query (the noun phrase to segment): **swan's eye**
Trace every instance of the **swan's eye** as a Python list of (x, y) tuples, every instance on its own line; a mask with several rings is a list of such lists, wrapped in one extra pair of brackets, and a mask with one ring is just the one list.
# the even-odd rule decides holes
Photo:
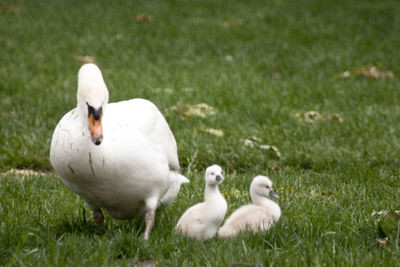
[(266, 188), (269, 189), (270, 188), (267, 184)]
[(214, 172), (211, 172), (211, 175), (214, 175)]

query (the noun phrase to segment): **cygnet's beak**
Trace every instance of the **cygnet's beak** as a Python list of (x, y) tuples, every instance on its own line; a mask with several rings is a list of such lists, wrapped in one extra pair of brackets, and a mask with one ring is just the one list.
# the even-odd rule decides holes
[(279, 199), (279, 197), (272, 189), (269, 194), (270, 196), (275, 198), (278, 199)]
[(100, 145), (103, 140), (102, 119), (102, 107), (96, 109), (89, 105), (88, 106), (88, 111), (89, 116), (88, 118), (89, 122), (89, 126), (91, 137), (92, 142), (96, 145)]
[(216, 174), (216, 181), (219, 182), (223, 180), (223, 176), (218, 174), (217, 176)]

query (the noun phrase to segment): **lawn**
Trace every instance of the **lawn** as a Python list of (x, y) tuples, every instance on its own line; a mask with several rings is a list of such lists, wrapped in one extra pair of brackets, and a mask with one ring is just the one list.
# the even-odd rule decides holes
[[(138, 265), (148, 263), (171, 266), (236, 266), (240, 263), (249, 266), (317, 266), (321, 265), (368, 266), (400, 266), (400, 52), (400, 3), (394, 0), (368, 1), (267, 0), (263, 1), (72, 1), (50, 0), (40, 1), (0, 0), (0, 265), (19, 266)], [(98, 229), (83, 201), (65, 187), (52, 170), (48, 155), (52, 133), (59, 119), (76, 105), (77, 73), (84, 61), (95, 60), (102, 71), (110, 93), (110, 102), (139, 97), (149, 99), (157, 105), (166, 118), (177, 140), (182, 172), (192, 181), (184, 185), (175, 203), (158, 211), (152, 236), (148, 242), (143, 241), (144, 220), (119, 221), (106, 216), (104, 231)], [(250, 201), (248, 189), (252, 178), (258, 174), (268, 175), (274, 183), (282, 211), (281, 219), (269, 232), (256, 234), (245, 233), (229, 240), (214, 238), (204, 243), (174, 235), (172, 229), (185, 209), (203, 199), (204, 169), (215, 162), (223, 167), (226, 179), (220, 188), (228, 203), (228, 215), (236, 208)], [(197, 117), (193, 110), (203, 103), (204, 108)], [(10, 169), (32, 170), (23, 175)]]

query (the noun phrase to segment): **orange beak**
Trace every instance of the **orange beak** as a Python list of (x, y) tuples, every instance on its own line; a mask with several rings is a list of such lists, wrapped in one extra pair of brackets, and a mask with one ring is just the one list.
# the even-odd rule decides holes
[(100, 115), (97, 120), (95, 119), (93, 114), (90, 114), (89, 117), (89, 126), (92, 142), (96, 145), (100, 145), (103, 140), (102, 120), (102, 116)]

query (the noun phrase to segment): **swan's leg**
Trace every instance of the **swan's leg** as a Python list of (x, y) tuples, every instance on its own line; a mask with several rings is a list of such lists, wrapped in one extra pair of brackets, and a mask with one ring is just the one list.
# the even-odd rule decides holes
[(102, 212), (101, 209), (95, 209), (97, 210), (93, 210), (93, 216), (94, 220), (100, 229), (101, 229), (105, 228), (103, 226), (104, 217)]
[(92, 211), (93, 216), (94, 220), (100, 229), (103, 229), (103, 225), (104, 217), (102, 212), (100, 208), (101, 207), (99, 207), (88, 202), (86, 202), (87, 205)]
[(145, 222), (146, 226), (144, 235), (144, 239), (147, 240), (149, 239), (151, 231), (154, 225), (155, 221), (155, 211), (157, 207), (158, 199), (156, 198), (151, 198), (146, 201), (146, 207), (147, 211), (145, 215)]
[(145, 219), (146, 227), (144, 235), (144, 239), (147, 240), (149, 239), (152, 228), (154, 226), (155, 218), (155, 210), (148, 210), (145, 215)]

